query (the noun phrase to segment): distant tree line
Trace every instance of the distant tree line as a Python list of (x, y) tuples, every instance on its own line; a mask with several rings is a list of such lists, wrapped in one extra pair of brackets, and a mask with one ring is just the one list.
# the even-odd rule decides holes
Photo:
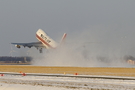
[(13, 57), (5, 56), (1, 56), (0, 58), (0, 62), (7, 63), (22, 63), (31, 62), (32, 61), (32, 57)]

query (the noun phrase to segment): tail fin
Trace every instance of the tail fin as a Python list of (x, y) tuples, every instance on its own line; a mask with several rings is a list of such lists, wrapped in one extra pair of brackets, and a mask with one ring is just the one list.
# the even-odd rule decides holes
[(64, 43), (67, 35), (68, 34), (64, 33), (62, 38), (60, 44)]

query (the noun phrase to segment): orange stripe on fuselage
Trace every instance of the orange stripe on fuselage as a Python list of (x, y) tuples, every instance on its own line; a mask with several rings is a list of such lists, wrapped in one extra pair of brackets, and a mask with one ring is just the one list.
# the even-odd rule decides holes
[(39, 36), (36, 34), (36, 36), (42, 43), (46, 45), (50, 48), (54, 48), (50, 45)]

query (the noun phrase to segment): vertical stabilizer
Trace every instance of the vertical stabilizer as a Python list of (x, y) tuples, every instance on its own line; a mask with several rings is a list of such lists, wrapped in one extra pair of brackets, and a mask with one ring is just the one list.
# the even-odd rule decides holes
[(64, 33), (62, 39), (61, 38), (61, 43), (60, 43), (61, 45), (64, 41), (65, 43), (65, 40), (67, 35), (68, 34)]

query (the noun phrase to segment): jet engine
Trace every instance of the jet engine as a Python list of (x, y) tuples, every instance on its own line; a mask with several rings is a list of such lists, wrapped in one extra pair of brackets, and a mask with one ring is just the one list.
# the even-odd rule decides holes
[(21, 46), (19, 45), (14, 45), (18, 48), (21, 48)]

